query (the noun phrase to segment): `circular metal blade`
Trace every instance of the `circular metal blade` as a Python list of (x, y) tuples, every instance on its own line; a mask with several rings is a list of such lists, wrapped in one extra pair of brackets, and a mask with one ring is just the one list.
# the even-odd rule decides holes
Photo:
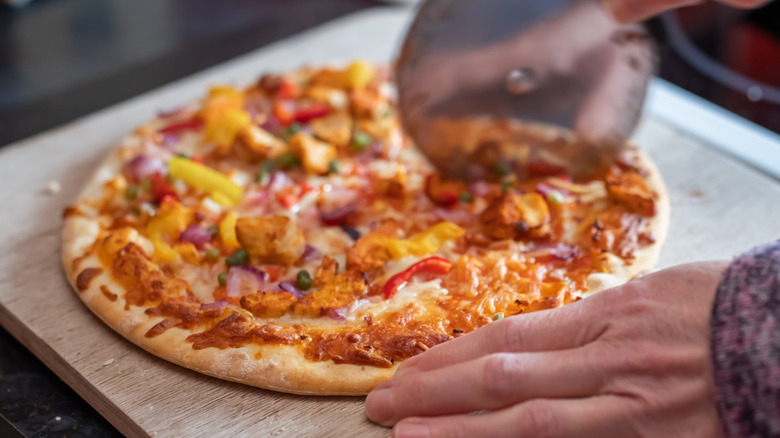
[(656, 65), (655, 44), (641, 24), (617, 24), (605, 13), (598, 0), (425, 0), (421, 5), (401, 50), (396, 69), (402, 123), (419, 147), (442, 172), (454, 177), (463, 177), (466, 168), (475, 164), (491, 167), (507, 161), (521, 178), (533, 176), (541, 161), (546, 170), (560, 168), (575, 176), (593, 175), (608, 166), (623, 147), (638, 121), (647, 86)]

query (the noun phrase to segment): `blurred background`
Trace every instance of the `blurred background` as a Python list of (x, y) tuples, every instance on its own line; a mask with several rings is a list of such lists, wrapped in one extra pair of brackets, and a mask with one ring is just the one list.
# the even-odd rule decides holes
[[(61, 124), (318, 24), (348, 13), (390, 2), (363, 0), (131, 0), (36, 0), (25, 2), (2, 0), (8, 5), (0, 7), (0, 146)], [(660, 77), (780, 134), (780, 3), (774, 2), (761, 9), (750, 11), (737, 10), (710, 3), (669, 13), (664, 19), (669, 41), (662, 49)]]
[[(198, 71), (344, 15), (391, 2), (360, 0), (39, 0), (26, 2), (0, 0), (0, 147), (63, 124)], [(667, 40), (661, 48), (660, 77), (768, 129), (780, 134), (780, 1), (757, 10), (743, 11), (708, 3), (667, 14), (663, 19)], [(0, 413), (28, 436), (115, 436), (119, 433), (1, 328), (0, 331)], [(0, 420), (0, 436), (14, 436), (9, 424)]]

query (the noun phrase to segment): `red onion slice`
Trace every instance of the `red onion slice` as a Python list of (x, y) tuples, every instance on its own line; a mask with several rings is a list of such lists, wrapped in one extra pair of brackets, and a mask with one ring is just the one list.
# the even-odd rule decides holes
[(304, 251), (302, 255), (304, 262), (307, 262), (318, 259), (322, 257), (322, 252), (313, 246), (309, 245), (306, 245)]
[(576, 257), (579, 253), (579, 249), (576, 247), (563, 244), (544, 244), (527, 251), (524, 251), (523, 254), (529, 257), (539, 258), (548, 257), (552, 257), (559, 260), (565, 261), (569, 261)]
[(305, 295), (296, 287), (294, 281), (285, 281), (279, 283), (279, 288), (284, 291), (292, 294), (297, 298), (301, 298)]
[(352, 201), (346, 204), (336, 207), (326, 211), (320, 211), (320, 220), (327, 225), (337, 225), (343, 221), (347, 216), (353, 213), (359, 208), (359, 201)]
[(332, 319), (341, 321), (346, 320), (347, 308), (345, 307), (340, 307), (342, 308), (331, 309), (328, 311), (327, 316)]
[(280, 171), (275, 171), (271, 176), (269, 180), (268, 187), (269, 192), (279, 192), (290, 186), (294, 184), (291, 178), (284, 172)]
[(161, 159), (144, 155), (139, 155), (124, 164), (122, 171), (123, 175), (132, 181), (136, 182), (146, 177), (149, 177), (155, 173), (159, 173), (163, 175), (167, 174), (167, 167)]
[(230, 297), (239, 297), (250, 293), (254, 293), (261, 289), (267, 278), (267, 273), (249, 265), (231, 266), (226, 281), (226, 294)]
[(212, 239), (212, 234), (204, 229), (197, 225), (191, 225), (181, 233), (180, 240), (183, 242), (188, 242), (194, 244), (196, 248), (200, 249), (207, 243)]
[(474, 196), (479, 197), (485, 196), (491, 194), (493, 191), (493, 187), (488, 183), (484, 181), (478, 181), (470, 184), (469, 190)]

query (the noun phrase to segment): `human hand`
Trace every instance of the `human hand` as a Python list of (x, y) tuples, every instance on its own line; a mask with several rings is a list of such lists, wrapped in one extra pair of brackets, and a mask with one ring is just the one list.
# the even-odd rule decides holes
[[(680, 7), (697, 5), (703, 3), (703, 0), (603, 0), (605, 5), (615, 18), (624, 23), (633, 22), (645, 19), (658, 14), (666, 10)], [(755, 8), (766, 4), (769, 0), (718, 0), (722, 3), (741, 8)]]
[(508, 318), (436, 347), (403, 363), (393, 379), (380, 385), (367, 397), (366, 408), (369, 418), (382, 425), (394, 425), (393, 436), (406, 438), (466, 436), (577, 437), (656, 437), (717, 438), (723, 436), (714, 400), (710, 353), (710, 315), (716, 287), (728, 262), (704, 262), (668, 268), (562, 308)]

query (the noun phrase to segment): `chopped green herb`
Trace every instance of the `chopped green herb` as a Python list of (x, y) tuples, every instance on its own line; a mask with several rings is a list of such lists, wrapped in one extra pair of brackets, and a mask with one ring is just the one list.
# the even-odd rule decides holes
[(217, 277), (219, 285), (224, 287), (227, 283), (227, 279), (228, 273), (226, 272), (221, 272)]
[(211, 234), (212, 238), (218, 236), (219, 234), (219, 228), (217, 225), (214, 225), (210, 226), (205, 230)]
[(497, 174), (498, 173), (501, 177), (505, 177), (511, 174), (511, 166), (509, 162), (505, 161), (500, 161), (502, 162), (497, 163), (495, 169)]
[(355, 151), (361, 152), (365, 150), (370, 144), (372, 140), (371, 136), (363, 132), (356, 132), (354, 135), (352, 145)]
[(304, 291), (310, 289), (313, 281), (308, 271), (306, 270), (300, 270), (297, 274), (297, 288)]
[(473, 195), (469, 192), (462, 192), (459, 196), (460, 201), (464, 203), (471, 203), (475, 200), (474, 199)]
[(566, 284), (571, 284), (572, 282), (572, 280), (570, 278), (566, 277), (564, 277), (563, 282)]
[(277, 158), (277, 163), (278, 167), (282, 169), (286, 169), (294, 167), (300, 165), (300, 159), (295, 154), (291, 153), (287, 153)]
[(339, 172), (340, 168), (340, 163), (338, 159), (333, 159), (329, 164), (328, 173), (331, 174), (336, 174)]
[(207, 250), (204, 256), (208, 259), (217, 259), (221, 254), (219, 250), (215, 248), (210, 248), (212, 249)]
[(510, 190), (514, 189), (514, 182), (510, 181), (506, 181), (501, 183), (501, 189), (502, 193), (505, 193)]
[(246, 264), (249, 260), (249, 256), (247, 252), (243, 249), (239, 249), (230, 256), (225, 259), (227, 266), (236, 266)]
[(387, 108), (382, 112), (381, 117), (384, 118), (388, 118), (392, 116), (392, 110), (389, 108)]
[(493, 318), (492, 316), (493, 321), (497, 321), (502, 319), (504, 318), (504, 314), (503, 312), (499, 312), (495, 314), (494, 313)]
[(552, 190), (547, 193), (547, 199), (550, 203), (555, 204), (560, 204), (564, 202), (564, 198), (563, 196), (559, 191), (555, 190)]
[(295, 122), (289, 126), (281, 133), (281, 137), (286, 140), (290, 137), (300, 132), (302, 127), (299, 123)]
[(181, 153), (177, 154), (177, 156), (185, 159), (189, 159), (190, 158), (188, 154), (184, 153)]
[(269, 160), (262, 163), (260, 167), (260, 171), (256, 175), (255, 179), (257, 183), (263, 184), (267, 184), (269, 182), (271, 174), (272, 174), (276, 167), (274, 162)]
[(139, 192), (139, 187), (135, 185), (129, 185), (126, 189), (124, 194), (126, 199), (132, 201), (137, 199)]
[(140, 180), (140, 187), (146, 192), (151, 192), (153, 188), (152, 182), (150, 177), (146, 177)]

